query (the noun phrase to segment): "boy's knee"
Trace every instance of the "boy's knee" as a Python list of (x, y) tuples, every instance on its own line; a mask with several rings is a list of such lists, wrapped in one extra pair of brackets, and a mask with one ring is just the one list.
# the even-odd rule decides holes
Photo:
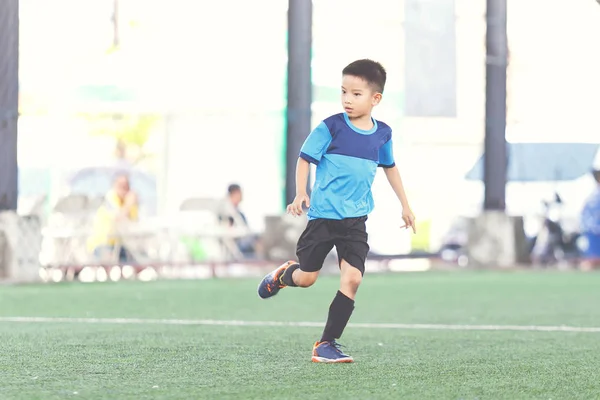
[(342, 283), (350, 287), (358, 288), (360, 285), (362, 281), (362, 275), (358, 269), (355, 269), (356, 272), (352, 273), (344, 274), (346, 275), (342, 277)]
[(312, 286), (316, 281), (318, 277), (318, 272), (307, 272), (299, 269), (294, 272), (293, 280), (295, 284), (300, 287), (304, 287), (304, 288)]
[(342, 266), (341, 273), (341, 283), (343, 287), (356, 291), (360, 285), (362, 281), (363, 277), (361, 271), (345, 262)]
[(362, 275), (359, 270), (354, 268), (356, 273), (352, 272), (348, 273), (342, 275), (340, 287), (340, 291), (350, 299), (354, 300), (357, 293), (360, 285), (362, 281)]

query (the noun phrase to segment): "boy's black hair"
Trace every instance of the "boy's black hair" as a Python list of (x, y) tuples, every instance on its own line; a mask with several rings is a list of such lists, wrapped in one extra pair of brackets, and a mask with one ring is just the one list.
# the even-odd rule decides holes
[(368, 59), (361, 59), (351, 63), (344, 68), (342, 72), (343, 75), (349, 75), (361, 78), (368, 82), (376, 92), (383, 93), (386, 81), (387, 73), (383, 66), (378, 62)]
[(593, 169), (592, 172), (592, 174), (595, 180), (599, 183), (600, 183), (600, 169)]

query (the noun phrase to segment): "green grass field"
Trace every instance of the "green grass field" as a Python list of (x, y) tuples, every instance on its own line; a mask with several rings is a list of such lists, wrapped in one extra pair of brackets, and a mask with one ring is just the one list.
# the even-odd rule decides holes
[[(324, 277), (311, 289), (287, 289), (271, 300), (260, 300), (256, 294), (256, 279), (99, 283), (0, 287), (0, 399), (444, 399), (600, 399), (600, 328), (590, 332), (536, 331), (527, 327), (508, 329), (506, 325), (541, 326), (600, 327), (600, 275), (575, 273), (491, 272), (430, 273), (367, 276), (360, 290), (352, 323), (373, 324), (349, 327), (341, 341), (357, 362), (335, 366), (310, 363), (311, 346), (321, 333), (319, 326), (208, 325), (198, 320), (306, 322), (323, 323), (338, 283), (337, 277)], [(89, 318), (58, 322), (54, 317)], [(12, 321), (7, 317), (31, 317), (20, 322)], [(433, 327), (418, 327), (409, 324), (441, 324)], [(378, 322), (408, 326), (377, 326)], [(495, 325), (486, 330), (474, 329), (482, 325)], [(32, 317), (47, 317), (36, 322)]]

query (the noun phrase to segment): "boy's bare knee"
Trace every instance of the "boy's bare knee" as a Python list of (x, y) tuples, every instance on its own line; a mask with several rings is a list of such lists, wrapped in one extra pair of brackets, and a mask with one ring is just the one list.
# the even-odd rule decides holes
[(353, 299), (361, 283), (363, 278), (362, 274), (359, 269), (355, 268), (344, 260), (342, 260), (341, 267), (341, 291), (345, 294)]
[(341, 279), (341, 282), (343, 286), (357, 290), (360, 285), (362, 281), (362, 276), (359, 270), (355, 269), (356, 272), (344, 274)]
[(299, 287), (304, 287), (304, 288), (312, 286), (316, 281), (318, 277), (319, 272), (307, 272), (299, 269), (294, 272), (293, 279), (295, 284)]
[(362, 277), (361, 272), (357, 270), (356, 269), (357, 273), (352, 274), (349, 276), (345, 276), (342, 280), (346, 285), (357, 288), (359, 287), (362, 281)]

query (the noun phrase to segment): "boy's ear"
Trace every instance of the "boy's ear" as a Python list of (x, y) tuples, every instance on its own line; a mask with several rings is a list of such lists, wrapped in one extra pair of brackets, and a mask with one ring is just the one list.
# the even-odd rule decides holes
[(372, 105), (374, 106), (379, 104), (382, 98), (382, 94), (380, 93), (375, 93), (373, 96), (372, 101)]

